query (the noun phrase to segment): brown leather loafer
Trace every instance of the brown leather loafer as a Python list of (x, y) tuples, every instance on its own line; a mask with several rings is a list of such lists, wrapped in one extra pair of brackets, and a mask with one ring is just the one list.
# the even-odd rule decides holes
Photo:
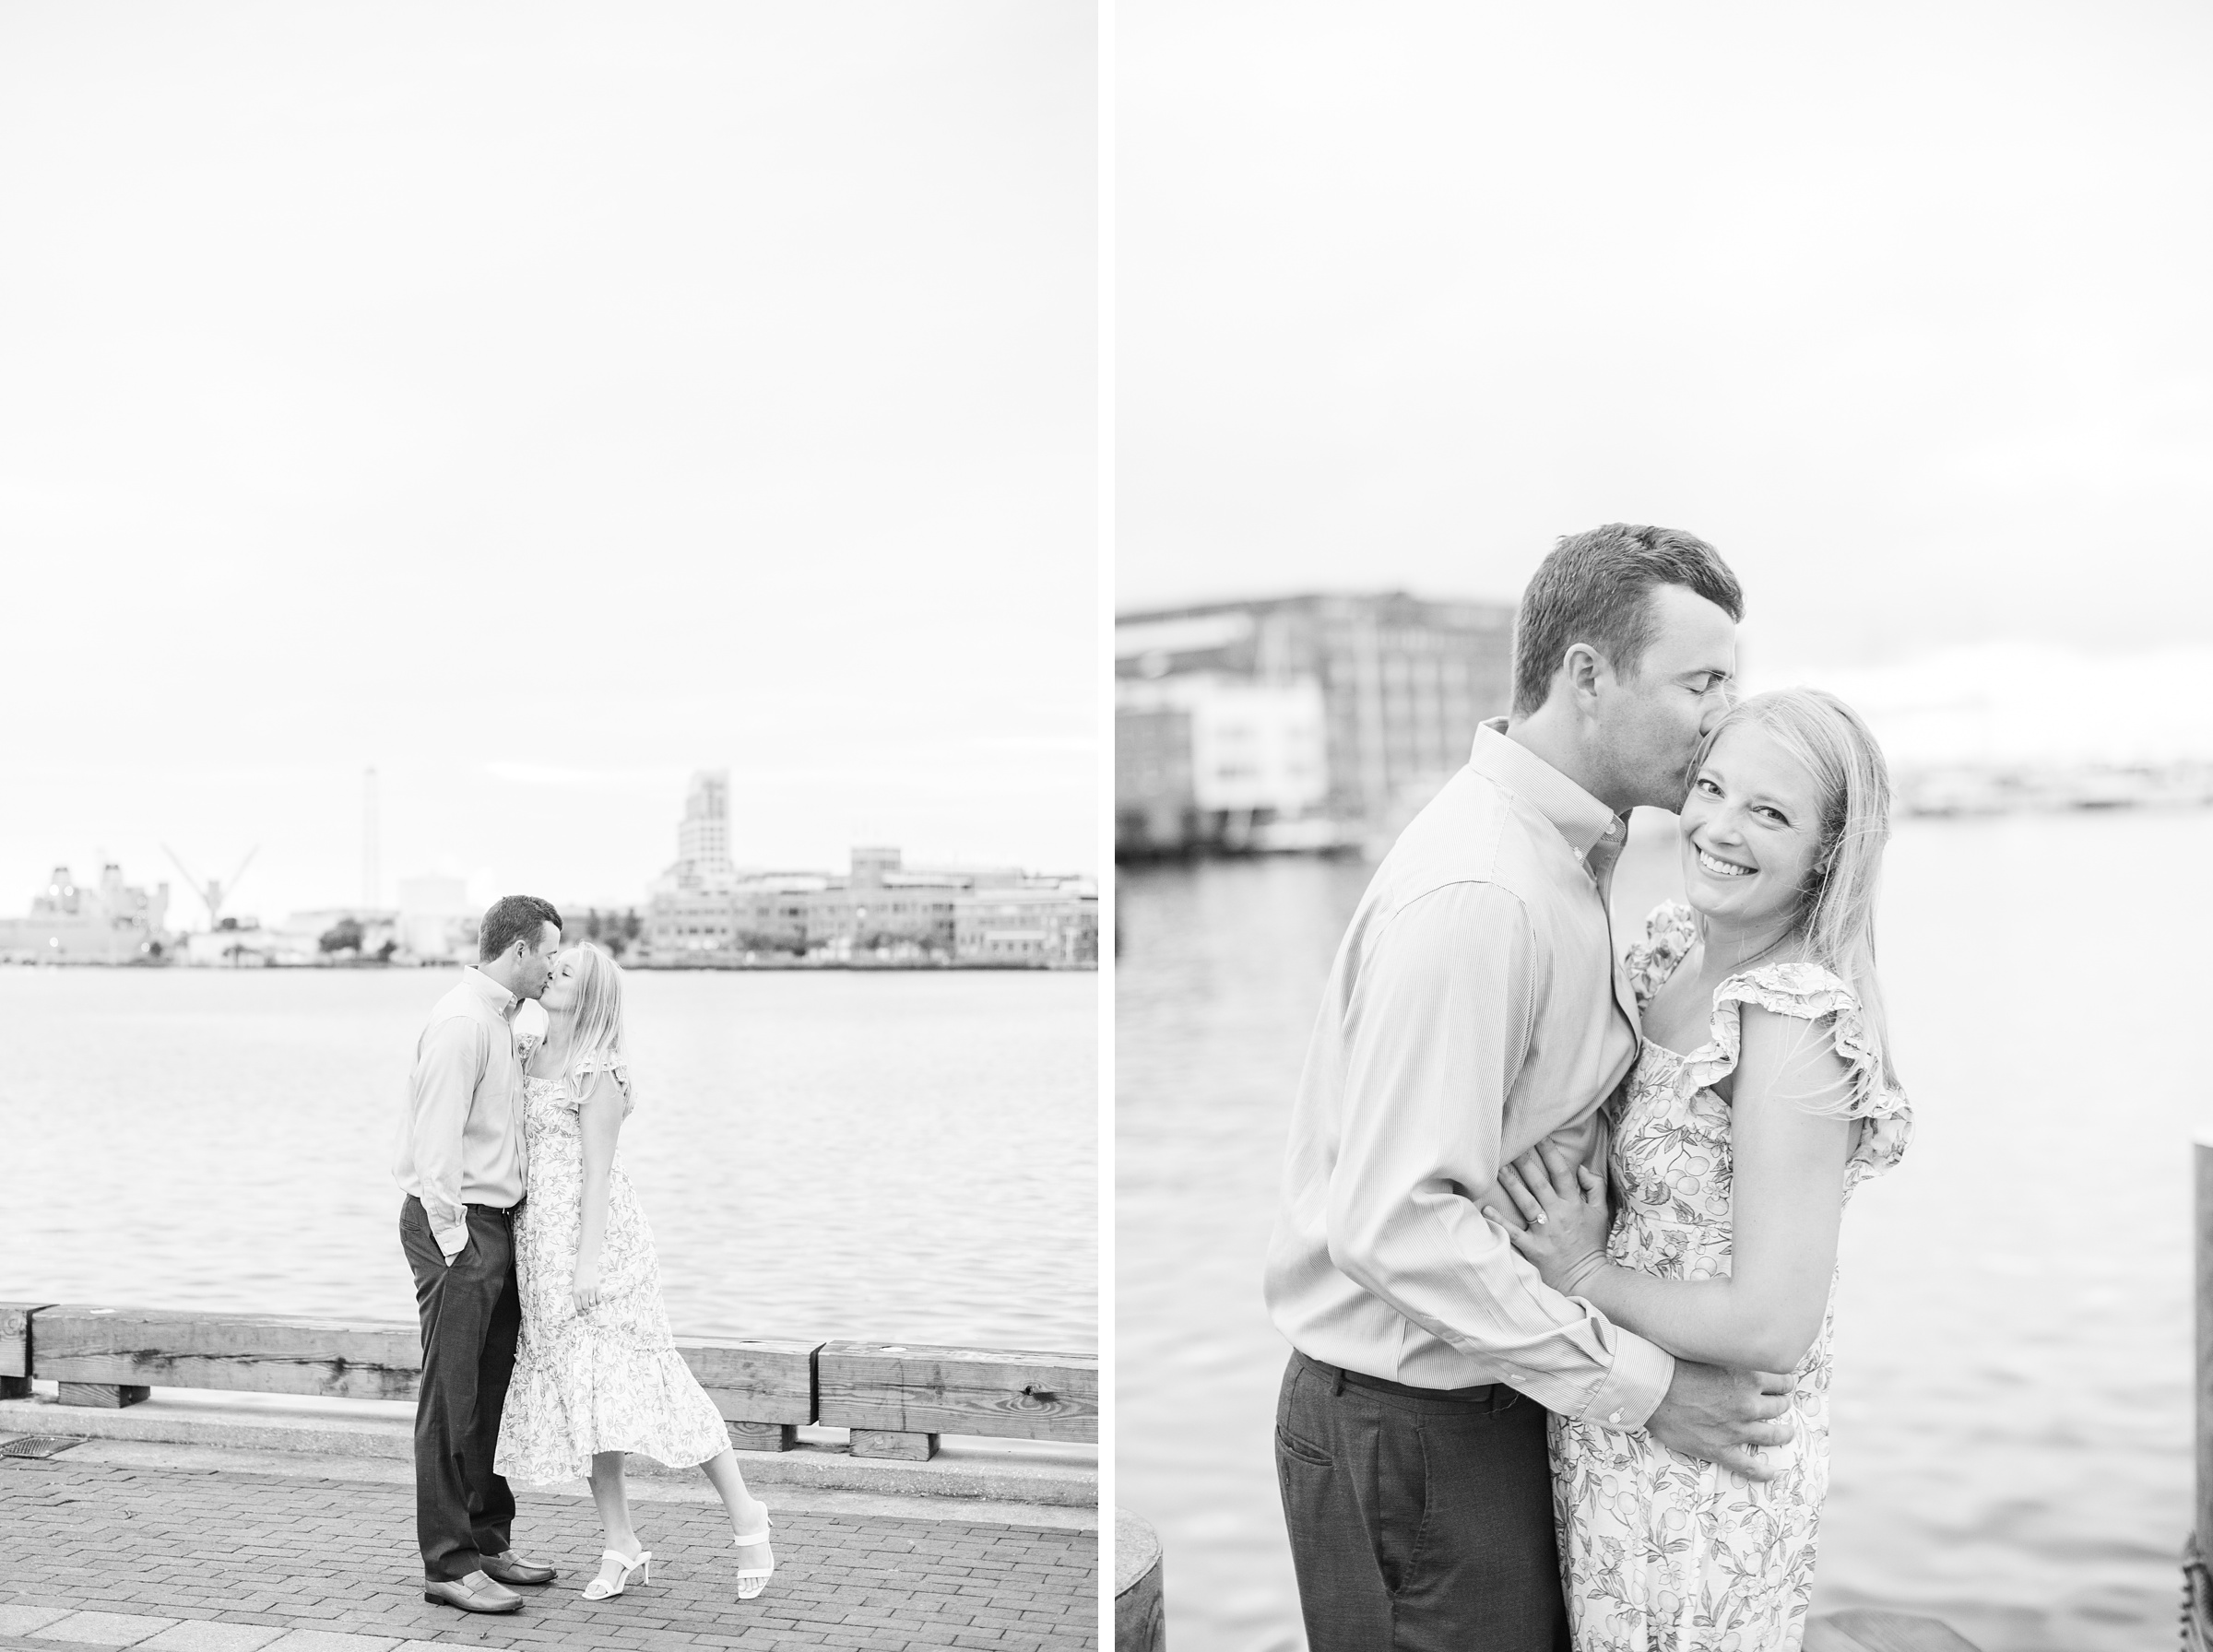
[(470, 1612), (495, 1613), (512, 1612), (519, 1609), (523, 1598), (493, 1580), (479, 1569), (460, 1579), (425, 1579), (423, 1587), (424, 1599), (427, 1602), (444, 1604)]
[(521, 1561), (510, 1552), (481, 1556), (481, 1566), (484, 1573), (502, 1584), (511, 1586), (538, 1586), (550, 1583), (558, 1575), (554, 1568)]

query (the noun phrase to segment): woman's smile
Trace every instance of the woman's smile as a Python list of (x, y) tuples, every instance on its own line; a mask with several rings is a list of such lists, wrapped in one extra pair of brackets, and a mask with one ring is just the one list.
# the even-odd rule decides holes
[(1742, 864), (1723, 859), (1702, 846), (1697, 846), (1697, 856), (1700, 868), (1715, 878), (1731, 879), (1751, 875), (1756, 868)]

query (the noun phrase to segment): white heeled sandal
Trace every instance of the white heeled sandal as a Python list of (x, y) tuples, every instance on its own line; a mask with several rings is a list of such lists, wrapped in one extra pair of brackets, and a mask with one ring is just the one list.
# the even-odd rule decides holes
[(625, 1592), (632, 1572), (643, 1570), (642, 1583), (650, 1583), (650, 1566), (653, 1557), (650, 1551), (642, 1551), (634, 1559), (611, 1550), (603, 1551), (602, 1560), (614, 1560), (622, 1567), (621, 1577), (610, 1584), (601, 1577), (596, 1577), (582, 1590), (582, 1598), (590, 1600), (601, 1600), (618, 1596)]
[[(773, 1557), (770, 1564), (765, 1568), (740, 1567), (737, 1574), (739, 1599), (750, 1599), (758, 1597), (775, 1571)], [(738, 1548), (768, 1543), (773, 1524), (764, 1505), (762, 1505), (761, 1526), (759, 1531), (734, 1534), (734, 1543)]]

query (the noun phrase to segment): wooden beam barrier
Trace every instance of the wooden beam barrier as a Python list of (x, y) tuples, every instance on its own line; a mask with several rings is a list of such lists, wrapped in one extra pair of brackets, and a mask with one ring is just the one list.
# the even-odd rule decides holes
[(211, 1314), (77, 1304), (40, 1307), (31, 1317), (32, 1375), (60, 1383), (63, 1404), (124, 1406), (146, 1398), (148, 1386), (254, 1391), (366, 1399), (413, 1398), (420, 1375), (419, 1331), (413, 1324), (271, 1316)]
[(733, 1446), (741, 1449), (784, 1451), (797, 1446), (797, 1427), (815, 1422), (816, 1390), (815, 1361), (822, 1342), (784, 1339), (707, 1339), (678, 1337), (677, 1348), (728, 1426)]
[(27, 1398), (31, 1395), (31, 1326), (33, 1314), (49, 1304), (30, 1303), (0, 1303), (0, 1398)]
[(1098, 1411), (1098, 1367), (1095, 1355), (988, 1350), (919, 1344), (836, 1341), (824, 1344), (817, 1356), (819, 1422), (852, 1430), (852, 1454), (924, 1459), (935, 1454), (941, 1434), (1096, 1443)]

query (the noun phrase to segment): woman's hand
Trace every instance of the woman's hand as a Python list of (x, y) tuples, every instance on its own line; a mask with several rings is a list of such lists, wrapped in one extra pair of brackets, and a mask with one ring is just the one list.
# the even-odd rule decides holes
[(1520, 1221), (1510, 1221), (1488, 1205), (1483, 1213), (1504, 1228), (1518, 1250), (1535, 1266), (1546, 1285), (1568, 1294), (1592, 1272), (1606, 1265), (1605, 1249), (1610, 1225), (1604, 1180), (1545, 1141), (1500, 1170), (1498, 1186), (1513, 1203)]
[(574, 1274), (573, 1294), (576, 1311), (581, 1316), (603, 1299), (604, 1292), (600, 1282), (598, 1257), (588, 1259), (579, 1258)]

